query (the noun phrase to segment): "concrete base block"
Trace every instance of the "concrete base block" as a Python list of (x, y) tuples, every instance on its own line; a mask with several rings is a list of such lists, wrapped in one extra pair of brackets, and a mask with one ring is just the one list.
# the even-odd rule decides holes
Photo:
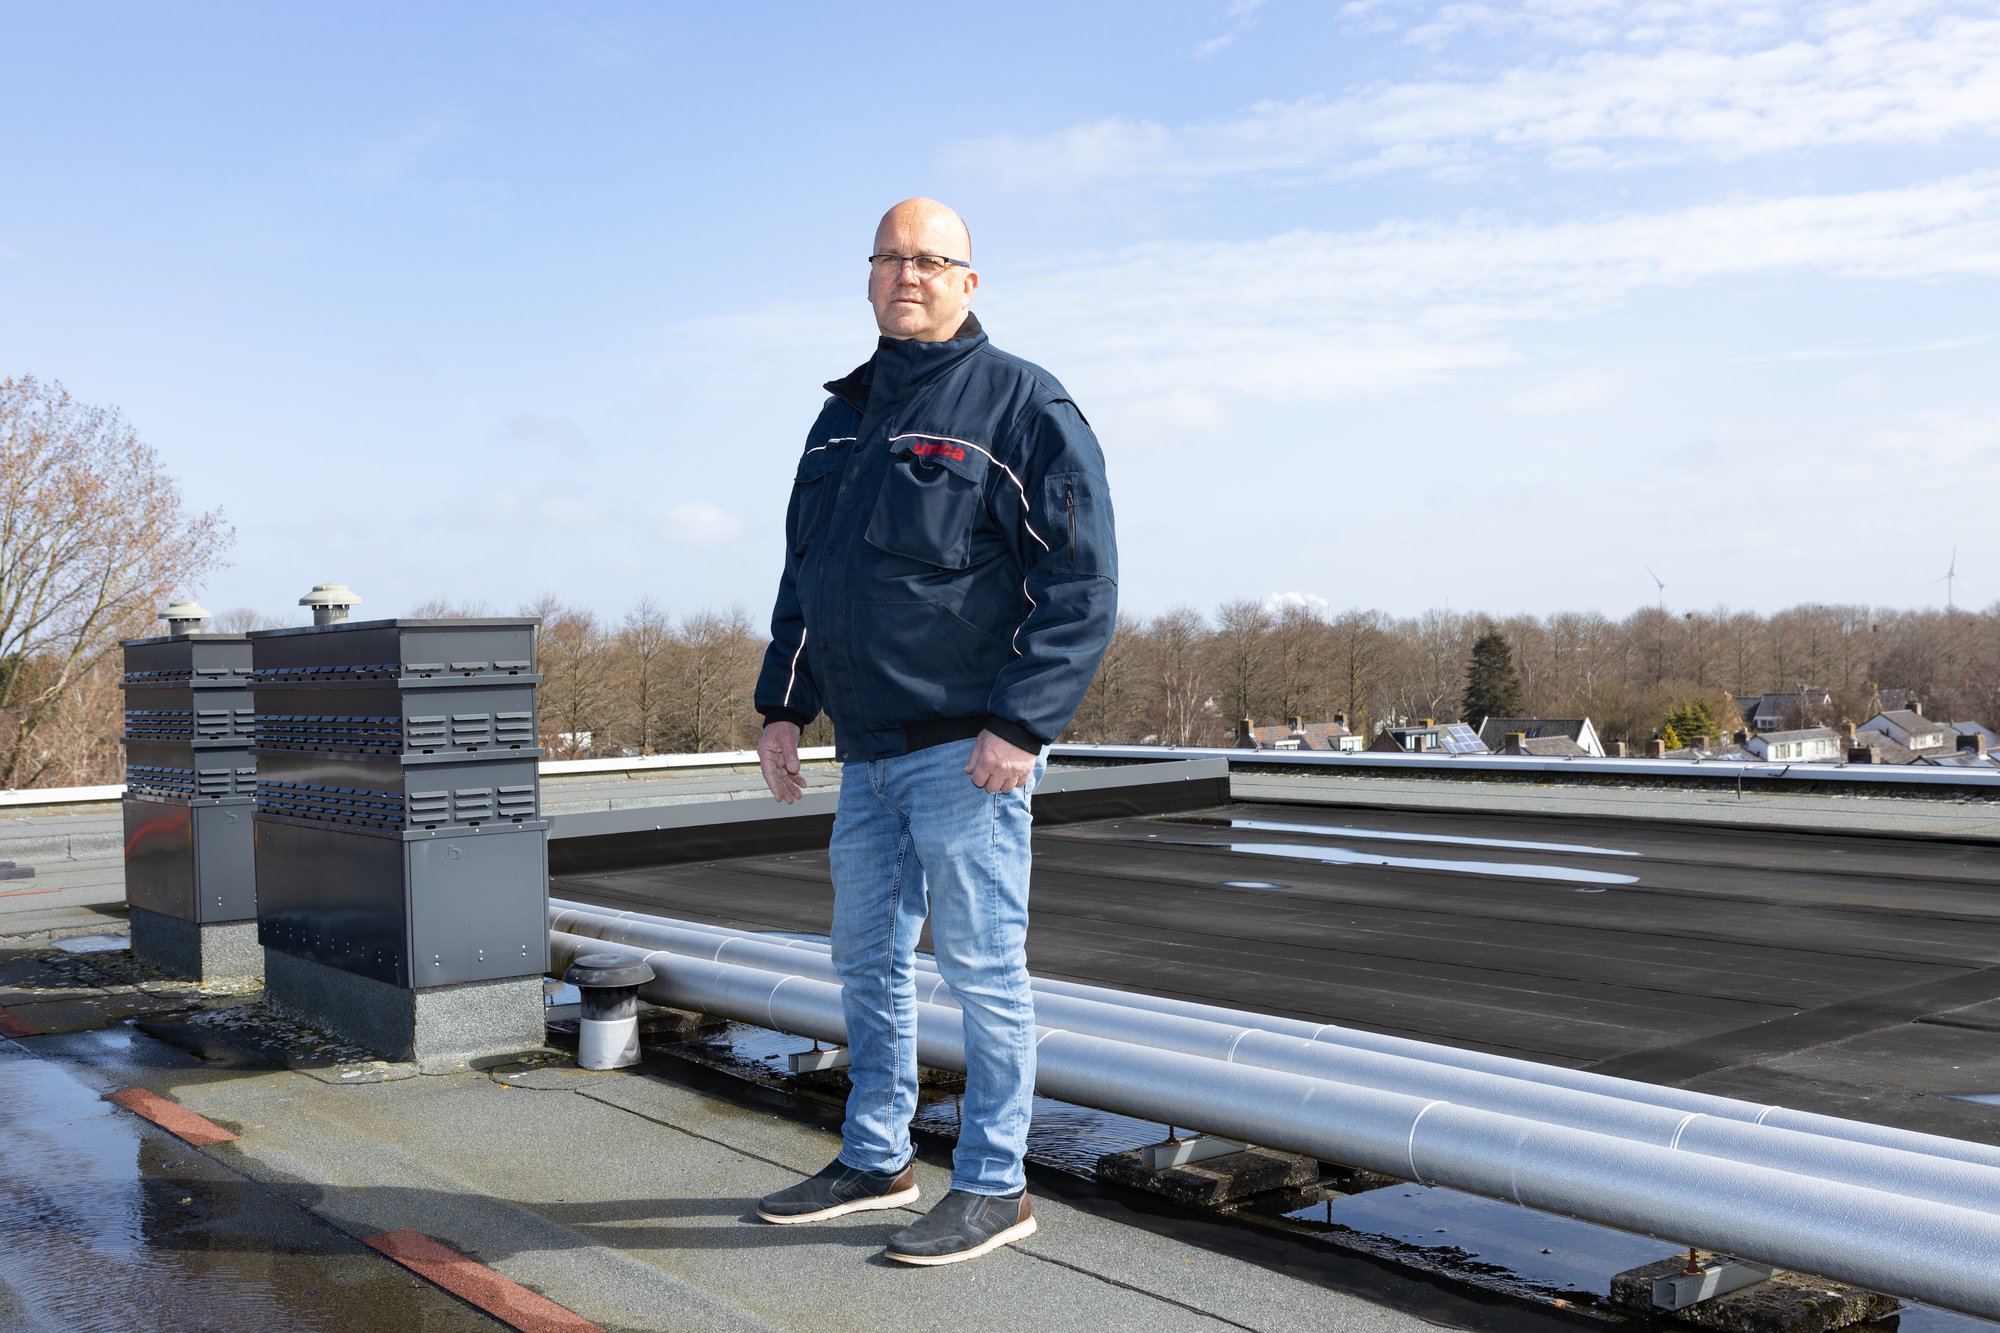
[(201, 982), (229, 982), (260, 981), (264, 973), (264, 952), (258, 942), (256, 920), (197, 923), (136, 906), (130, 907), (130, 925), (133, 956), (139, 961), (176, 976), (192, 978)]
[(1241, 1151), (1155, 1171), (1146, 1167), (1144, 1147), (1100, 1156), (1096, 1166), (1097, 1180), (1158, 1193), (1181, 1203), (1199, 1207), (1220, 1207), (1272, 1190), (1310, 1185), (1318, 1179), (1318, 1164), (1314, 1159), (1252, 1146)]
[[(1821, 1333), (1883, 1318), (1902, 1308), (1895, 1298), (1811, 1276), (1781, 1271), (1769, 1278), (1673, 1312), (1656, 1309), (1653, 1302), (1653, 1280), (1683, 1272), (1689, 1256), (1681, 1254), (1613, 1276), (1609, 1295), (1614, 1306), (1666, 1320), (1735, 1333)], [(1697, 1260), (1712, 1260), (1718, 1257), (1698, 1250)]]
[(543, 978), (532, 976), (465, 983), (413, 991), (274, 950), (265, 949), (265, 999), (272, 1007), (319, 1029), (364, 1045), (393, 1061), (413, 1061), (423, 1070), (446, 1068), (489, 1057), (511, 1055), (542, 1046), (545, 1039)]

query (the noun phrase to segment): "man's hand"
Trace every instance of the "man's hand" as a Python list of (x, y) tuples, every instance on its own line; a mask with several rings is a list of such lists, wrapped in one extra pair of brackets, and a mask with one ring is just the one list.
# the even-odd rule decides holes
[(774, 721), (764, 726), (757, 749), (762, 775), (774, 798), (783, 804), (791, 804), (801, 796), (807, 783), (801, 775), (798, 751), (799, 727), (788, 721)]
[(1024, 786), (1032, 774), (1038, 755), (1034, 752), (1021, 749), (989, 731), (980, 731), (965, 772), (970, 774), (975, 785), (992, 794), (1003, 794)]

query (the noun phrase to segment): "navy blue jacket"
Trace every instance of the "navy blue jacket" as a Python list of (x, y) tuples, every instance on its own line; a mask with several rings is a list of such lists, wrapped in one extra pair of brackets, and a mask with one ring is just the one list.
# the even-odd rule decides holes
[(1081, 702), (1109, 640), (1115, 619), (1116, 560), (1112, 513), (1099, 446), (1084, 416), (1047, 371), (995, 349), (970, 313), (951, 341), (935, 343), (883, 338), (871, 362), (826, 387), (831, 394), (804, 444), (787, 516), (788, 551), (754, 703), (766, 719), (808, 724), (822, 709), (831, 716), (841, 760), (878, 760), (989, 730), (1025, 749), (1035, 750), (1059, 736)]

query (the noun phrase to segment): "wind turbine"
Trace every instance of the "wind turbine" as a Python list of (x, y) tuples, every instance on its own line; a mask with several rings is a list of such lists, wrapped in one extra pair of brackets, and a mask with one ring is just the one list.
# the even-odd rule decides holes
[(1956, 556), (1956, 546), (1954, 545), (1950, 564), (1948, 568), (1947, 574), (1931, 581), (1933, 585), (1937, 582), (1947, 582), (1947, 610), (1954, 609), (1953, 591), (1957, 577), (1955, 572)]
[(1651, 569), (1642, 562), (1642, 566), (1655, 582), (1658, 588), (1660, 609), (1664, 611), (1664, 589), (1666, 585)]

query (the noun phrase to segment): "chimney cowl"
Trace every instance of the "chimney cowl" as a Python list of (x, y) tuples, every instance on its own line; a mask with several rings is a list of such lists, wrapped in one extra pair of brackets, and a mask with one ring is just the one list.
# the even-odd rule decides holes
[(314, 626), (345, 622), (352, 607), (360, 604), (363, 599), (344, 584), (336, 583), (317, 584), (308, 594), (301, 598), (299, 604), (312, 609)]
[(170, 634), (199, 633), (211, 617), (211, 613), (194, 599), (190, 598), (170, 604), (159, 613), (159, 618), (167, 622)]

